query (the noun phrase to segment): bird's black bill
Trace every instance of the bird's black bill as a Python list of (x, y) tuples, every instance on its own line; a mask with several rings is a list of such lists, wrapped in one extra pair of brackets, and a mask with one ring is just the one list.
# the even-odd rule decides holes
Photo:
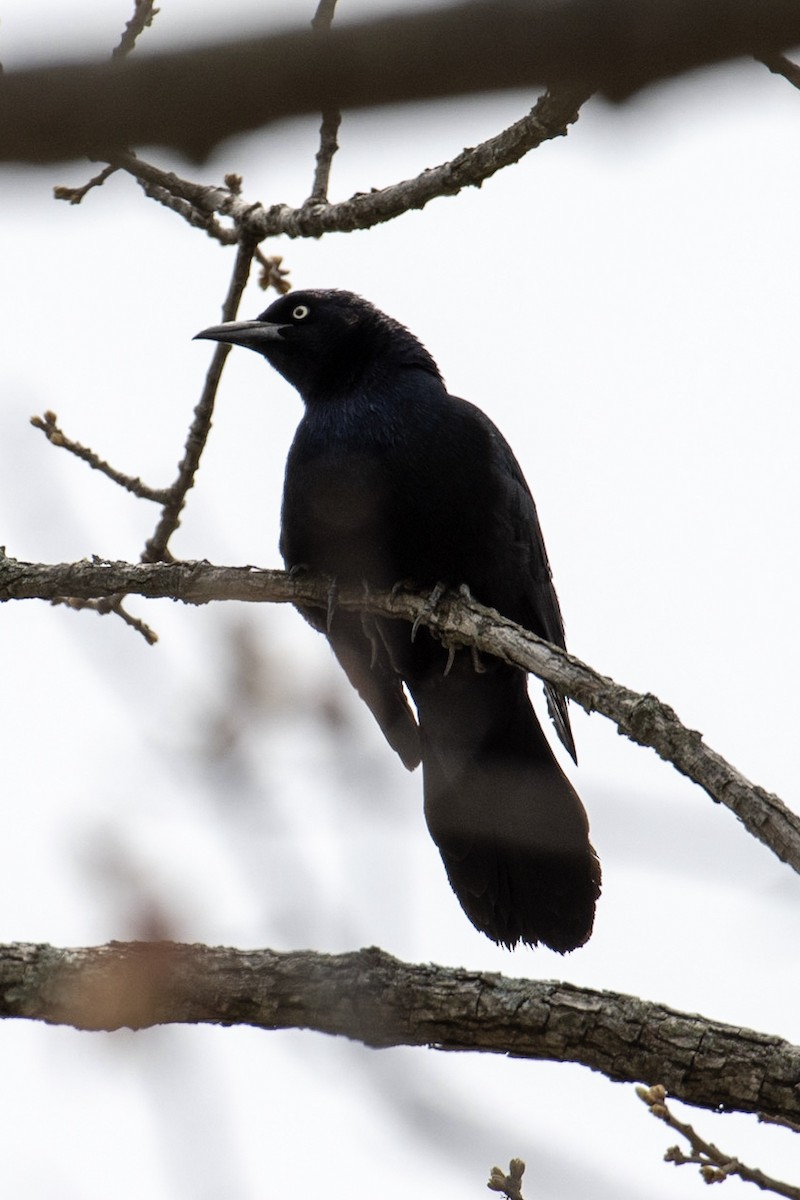
[(196, 335), (193, 340), (209, 340), (260, 350), (265, 343), (282, 339), (284, 325), (257, 320), (229, 322), (207, 328)]

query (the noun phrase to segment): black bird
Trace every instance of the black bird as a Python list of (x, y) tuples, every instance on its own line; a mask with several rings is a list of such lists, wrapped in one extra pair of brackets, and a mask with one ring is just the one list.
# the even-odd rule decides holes
[[(441, 585), (467, 585), (477, 600), (563, 648), (563, 624), (534, 503), (513, 451), (487, 416), (470, 403), (449, 395), (432, 356), (406, 328), (349, 291), (308, 289), (283, 296), (256, 319), (210, 327), (196, 336), (258, 351), (299, 393), (306, 407), (287, 460), (280, 546), (286, 567), (325, 573), (341, 584), (388, 588), (401, 581), (432, 593)], [(425, 817), (457, 897), (474, 927), (504, 946), (542, 943), (564, 953), (589, 939), (600, 888), (600, 865), (589, 841), (587, 818), (578, 796), (557, 763), (530, 704), (524, 671), (464, 647), (452, 655), (422, 627), (413, 638), (408, 623), (335, 610), (330, 623), (322, 611), (300, 608), (307, 620), (327, 636), (338, 660), (407, 768), (423, 765)], [(549, 710), (564, 746), (575, 756), (565, 699), (547, 686)], [(407, 700), (404, 683), (414, 702), (416, 718)]]

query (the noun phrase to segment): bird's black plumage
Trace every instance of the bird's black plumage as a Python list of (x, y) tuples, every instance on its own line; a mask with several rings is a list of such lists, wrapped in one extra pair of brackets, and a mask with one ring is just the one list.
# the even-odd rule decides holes
[[(287, 568), (302, 567), (332, 575), (338, 583), (386, 588), (402, 580), (420, 589), (467, 584), (475, 598), (550, 641), (564, 647), (563, 624), (533, 499), (510, 447), (488, 417), (471, 404), (448, 394), (432, 356), (406, 328), (348, 291), (294, 291), (273, 303), (257, 320), (212, 327), (197, 336), (244, 346), (260, 352), (300, 393), (306, 408), (288, 457), (282, 515), (281, 549)], [(455, 893), (474, 926), (502, 945), (542, 942), (561, 952), (577, 948), (590, 937), (600, 884), (599, 863), (590, 844), (584, 808), (553, 754), (530, 705), (525, 674), (514, 666), (460, 649), (446, 671), (448, 652), (423, 628), (413, 640), (408, 624), (337, 611), (328, 629), (324, 614), (309, 608), (304, 616), (327, 636), (339, 661), (408, 769), (423, 765), (425, 815)], [(548, 687), (549, 708), (560, 737), (575, 757), (565, 699)]]

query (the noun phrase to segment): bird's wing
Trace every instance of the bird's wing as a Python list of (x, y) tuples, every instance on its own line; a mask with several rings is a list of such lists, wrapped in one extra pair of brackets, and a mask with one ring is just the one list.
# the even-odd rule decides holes
[[(508, 614), (539, 636), (566, 650), (564, 625), (534, 500), (520, 467), (508, 444), (501, 438), (501, 451), (505, 460), (509, 491), (508, 501), (516, 539), (520, 547), (520, 556), (526, 565), (521, 578), (522, 591), (518, 612)], [(549, 713), (561, 741), (572, 758), (577, 762), (576, 750), (570, 724), (566, 698), (551, 684), (545, 682), (544, 687)]]
[(381, 634), (381, 621), (340, 609), (333, 614), (329, 630), (325, 612), (298, 606), (299, 610), (310, 624), (326, 635), (339, 662), (353, 686), (370, 709), (388, 742), (409, 770), (414, 770), (421, 761), (419, 729), (403, 688), (401, 678), (394, 668), (385, 640)]

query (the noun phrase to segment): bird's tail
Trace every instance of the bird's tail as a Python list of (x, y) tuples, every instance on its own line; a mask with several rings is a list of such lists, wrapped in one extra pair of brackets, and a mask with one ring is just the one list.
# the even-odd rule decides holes
[(421, 727), (426, 821), (440, 852), (453, 890), (473, 925), (493, 940), (511, 948), (519, 941), (534, 945), (540, 942), (561, 953), (584, 944), (591, 934), (596, 900), (600, 892), (600, 865), (589, 840), (588, 821), (580, 799), (556, 761), (531, 706), (524, 672), (495, 660), (487, 660), (482, 673), (475, 670), (468, 650), (457, 653), (449, 673), (431, 672), (413, 688)]

